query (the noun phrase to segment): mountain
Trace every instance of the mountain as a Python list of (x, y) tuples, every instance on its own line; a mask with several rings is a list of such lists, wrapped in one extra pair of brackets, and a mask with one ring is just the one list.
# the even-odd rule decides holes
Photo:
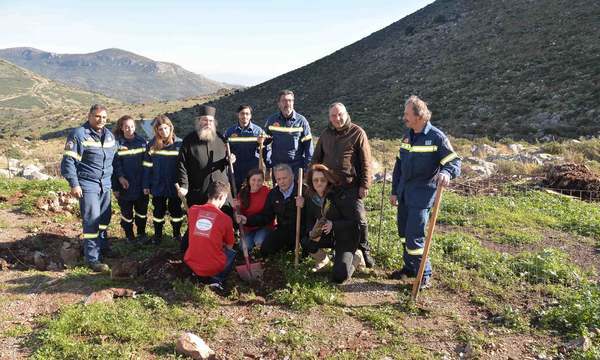
[[(263, 126), (265, 117), (276, 110), (276, 96), (279, 90), (289, 88), (296, 92), (296, 109), (307, 117), (317, 131), (326, 127), (328, 104), (338, 100), (346, 104), (354, 121), (363, 126), (371, 137), (393, 138), (401, 136), (404, 130), (401, 120), (404, 100), (411, 94), (417, 94), (428, 102), (433, 113), (432, 122), (455, 136), (534, 139), (548, 136), (569, 137), (600, 134), (600, 2), (596, 0), (439, 0), (369, 36), (308, 65), (214, 102), (223, 127), (234, 122), (234, 111), (240, 103), (249, 103), (255, 108), (254, 119)], [(187, 109), (170, 115), (181, 123), (189, 119), (191, 112)]]
[(155, 61), (133, 53), (118, 49), (107, 49), (87, 54), (56, 54), (32, 48), (9, 48), (0, 51), (1, 58), (49, 78), (55, 80), (87, 90), (101, 93), (114, 98), (129, 102), (142, 102), (179, 99), (213, 93), (222, 88), (229, 88), (233, 86), (211, 80), (203, 76), (190, 72), (175, 64)]
[(6, 61), (0, 59), (0, 109), (27, 110), (57, 108), (63, 108), (71, 106), (79, 107), (83, 106), (88, 107), (92, 104), (98, 102), (110, 104), (118, 102), (102, 95), (80, 90), (48, 79)]

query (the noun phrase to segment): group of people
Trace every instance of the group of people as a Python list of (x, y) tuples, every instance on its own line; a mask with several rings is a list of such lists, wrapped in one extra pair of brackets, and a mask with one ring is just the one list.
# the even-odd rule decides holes
[[(265, 259), (278, 252), (294, 250), (298, 211), (303, 255), (315, 258), (314, 271), (321, 271), (332, 261), (331, 279), (338, 284), (348, 280), (359, 266), (373, 267), (374, 263), (370, 250), (364, 200), (371, 186), (372, 162), (368, 138), (364, 130), (352, 121), (344, 104), (337, 102), (330, 105), (328, 125), (314, 147), (309, 121), (294, 109), (294, 92), (284, 89), (276, 97), (279, 111), (267, 118), (264, 128), (253, 123), (251, 105), (242, 105), (237, 109), (238, 122), (220, 135), (217, 131), (216, 108), (200, 105), (195, 116), (195, 129), (182, 140), (176, 136), (174, 127), (168, 116), (160, 115), (153, 120), (154, 138), (148, 142), (135, 132), (135, 122), (129, 115), (119, 118), (112, 134), (106, 127), (107, 109), (101, 105), (92, 105), (86, 123), (72, 131), (67, 139), (60, 170), (71, 186), (71, 194), (80, 199), (85, 260), (94, 271), (110, 271), (103, 258), (110, 250), (106, 232), (111, 216), (111, 191), (115, 194), (121, 209), (121, 225), (129, 243), (161, 243), (167, 211), (175, 239), (180, 242), (184, 261), (199, 279), (220, 287), (235, 261), (235, 228), (239, 227), (249, 248)], [(402, 141), (394, 170), (391, 202), (398, 207), (398, 230), (404, 244), (404, 267), (391, 275), (395, 278), (415, 277), (423, 251), (424, 234), (429, 212), (437, 186), (446, 184), (460, 173), (460, 160), (444, 134), (429, 122), (431, 115), (425, 102), (413, 95), (405, 102), (404, 121), (408, 131)], [(152, 199), (154, 235), (150, 240), (145, 231), (150, 194)], [(428, 263), (422, 285), (427, 286), (432, 271)], [(187, 216), (188, 228), (182, 236), (181, 227)], [(299, 169), (306, 175), (298, 180)], [(266, 185), (271, 178), (273, 189)]]

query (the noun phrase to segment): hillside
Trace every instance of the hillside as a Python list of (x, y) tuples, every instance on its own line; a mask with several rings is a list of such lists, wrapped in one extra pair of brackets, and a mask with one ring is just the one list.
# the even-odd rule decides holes
[(30, 71), (26, 70), (6, 61), (0, 59), (0, 109), (5, 111), (9, 109), (22, 110), (31, 110), (40, 109), (59, 108), (67, 106), (90, 106), (88, 105), (95, 102), (110, 103), (115, 103), (117, 102), (102, 95), (73, 88), (57, 82), (49, 80)]
[(230, 86), (188, 71), (175, 64), (155, 61), (130, 52), (118, 49), (107, 49), (87, 54), (57, 54), (31, 48), (11, 48), (0, 50), (0, 57), (25, 68), (49, 78), (87, 90), (104, 94), (108, 96), (128, 102), (142, 102), (178, 99), (209, 94)]
[[(598, 134), (600, 130), (600, 41), (597, 36), (600, 31), (600, 2), (593, 0), (570, 1), (564, 0), (531, 1), (527, 0), (440, 0), (357, 42), (303, 67), (215, 102), (223, 127), (234, 120), (233, 112), (240, 103), (250, 103), (255, 109), (254, 117), (261, 126), (266, 116), (276, 110), (275, 97), (279, 89), (290, 88), (296, 92), (296, 109), (308, 117), (313, 127), (319, 130), (325, 127), (327, 107), (332, 101), (341, 101), (347, 104), (354, 120), (365, 127), (371, 137), (398, 138), (403, 131), (399, 117), (402, 113), (401, 103), (411, 94), (417, 94), (428, 101), (433, 111), (433, 122), (453, 135), (461, 137), (487, 136), (493, 138), (510, 137), (531, 140), (549, 135), (563, 137)], [(172, 115), (181, 121), (189, 118), (189, 111)]]

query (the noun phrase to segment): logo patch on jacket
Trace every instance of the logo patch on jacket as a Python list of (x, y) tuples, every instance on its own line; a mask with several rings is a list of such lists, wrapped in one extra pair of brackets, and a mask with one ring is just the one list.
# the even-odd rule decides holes
[(67, 141), (65, 145), (64, 150), (73, 150), (74, 146), (74, 142), (70, 140), (68, 141)]
[(274, 124), (273, 122), (273, 126), (280, 127), (280, 123), (279, 122), (275, 122)]
[(236, 133), (233, 133), (233, 135), (232, 133), (230, 137), (236, 137), (240, 136)]
[(405, 137), (402, 141), (402, 143), (409, 143), (409, 139)]
[(432, 145), (432, 141), (430, 140), (426, 140), (425, 143), (426, 146), (428, 146)]

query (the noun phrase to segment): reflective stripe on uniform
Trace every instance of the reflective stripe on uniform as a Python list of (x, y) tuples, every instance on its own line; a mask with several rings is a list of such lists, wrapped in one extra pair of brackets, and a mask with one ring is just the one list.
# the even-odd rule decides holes
[(133, 219), (129, 219), (122, 215), (121, 214), (121, 219), (126, 222), (128, 223), (132, 223), (133, 221)]
[(144, 161), (143, 162), (143, 166), (146, 167), (153, 167), (153, 163), (152, 162)]
[(69, 156), (79, 161), (81, 161), (81, 156), (76, 153), (77, 152), (71, 151), (66, 151), (62, 154), (65, 156)]
[(171, 222), (181, 222), (183, 221), (185, 217), (182, 217), (178, 218), (171, 218)]
[(147, 218), (147, 216), (142, 214), (137, 213), (134, 209), (134, 216), (141, 218)]
[(178, 150), (150, 150), (149, 153), (150, 155), (154, 155), (154, 154), (158, 155), (169, 156), (176, 156), (180, 153), (179, 152)]
[(82, 145), (86, 147), (98, 147), (110, 148), (115, 146), (115, 141), (113, 140), (106, 142), (103, 144), (99, 141), (90, 140), (86, 140), (82, 142)]
[(83, 233), (82, 236), (84, 239), (93, 239), (98, 237), (99, 233), (97, 232), (95, 233)]
[(108, 227), (108, 225), (99, 225), (99, 230), (106, 230)]
[(422, 248), (412, 249), (408, 249), (410, 248), (406, 247), (406, 251), (408, 255), (414, 256), (423, 255), (423, 253), (424, 249)]
[(294, 132), (300, 132), (304, 130), (302, 127), (284, 127), (271, 125), (271, 126), (268, 127), (270, 131), (283, 132), (291, 133)]
[(413, 146), (410, 146), (412, 145), (406, 143), (402, 143), (400, 146), (401, 148), (406, 150), (410, 152), (416, 152), (421, 153), (434, 152), (438, 149), (436, 145), (424, 146), (417, 145)]
[(153, 222), (159, 223), (163, 223), (165, 221), (164, 218), (153, 218)]
[(258, 138), (254, 136), (250, 137), (245, 137), (237, 136), (235, 137), (230, 137), (228, 140), (228, 142), (257, 142)]
[(126, 150), (121, 150), (116, 153), (120, 156), (133, 155), (137, 154), (142, 153), (145, 151), (145, 148), (138, 148), (134, 149)]
[(440, 160), (440, 164), (443, 165), (444, 165), (449, 162), (459, 157), (458, 156), (456, 153), (455, 153), (453, 152), (451, 153)]
[(301, 139), (299, 140), (302, 142), (307, 141), (312, 139), (312, 137), (309, 133), (309, 135), (307, 135)]

